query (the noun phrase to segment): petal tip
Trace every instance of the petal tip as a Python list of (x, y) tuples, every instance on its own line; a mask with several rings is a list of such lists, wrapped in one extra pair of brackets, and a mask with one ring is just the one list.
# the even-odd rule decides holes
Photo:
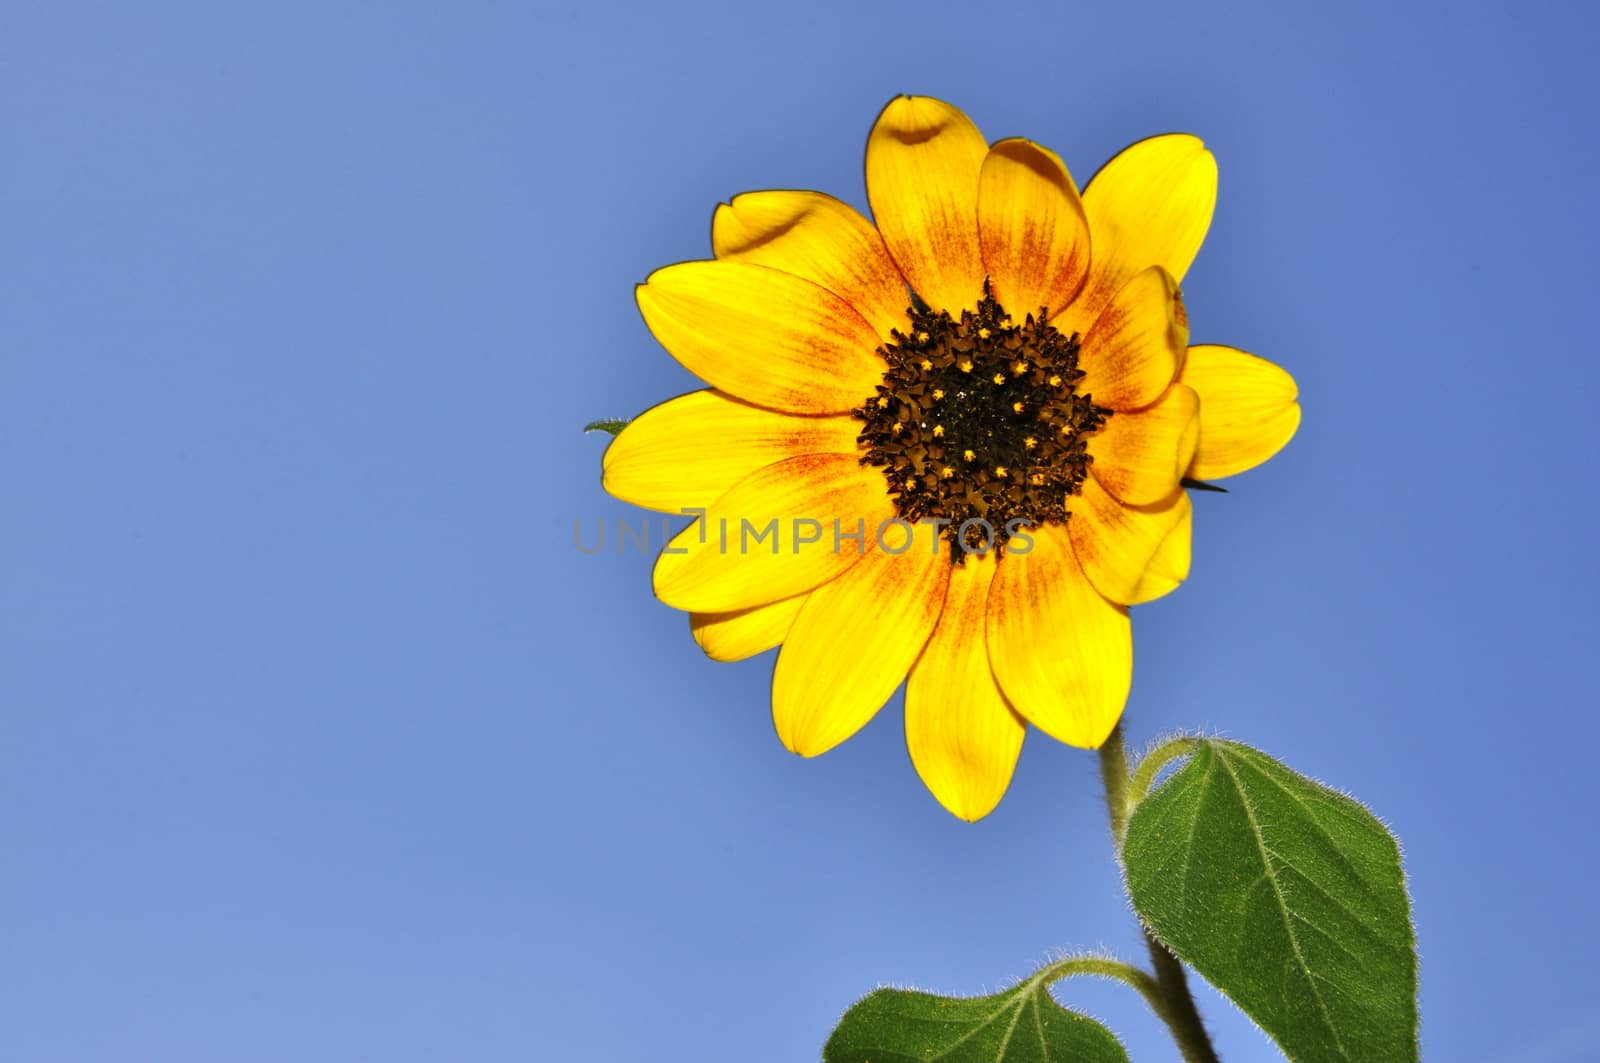
[(885, 105), (873, 127), (873, 133), (888, 135), (907, 144), (920, 144), (932, 139), (953, 122), (969, 122), (964, 113), (952, 105), (936, 97), (902, 94), (894, 97)]
[(1051, 736), (1071, 747), (1087, 750), (1098, 750), (1107, 740), (1120, 718), (1121, 711), (1110, 716), (1108, 721), (1096, 721), (1080, 720), (1074, 721), (1073, 726), (1064, 728), (1058, 727)]
[(944, 810), (956, 818), (968, 823), (974, 823), (990, 814), (998, 805), (1009, 787), (1012, 772), (1008, 769), (997, 786), (993, 778), (986, 779), (965, 772), (929, 771), (913, 757), (913, 763), (927, 790)]
[(689, 611), (700, 604), (688, 601), (684, 594), (693, 588), (693, 579), (684, 579), (684, 568), (679, 562), (683, 552), (682, 548), (674, 550), (674, 545), (678, 543), (678, 538), (673, 538), (658, 557), (652, 569), (651, 578), (652, 592), (656, 599), (671, 608), (684, 611)]
[(836, 747), (841, 741), (825, 741), (815, 733), (788, 733), (778, 722), (778, 718), (775, 713), (774, 721), (779, 740), (786, 750), (803, 759), (812, 759), (825, 753)]
[(963, 800), (948, 802), (941, 799), (942, 806), (955, 817), (967, 823), (975, 823), (991, 814), (998, 805), (1002, 795), (997, 795), (991, 800), (987, 798), (978, 798), (974, 799), (973, 795), (963, 795)]

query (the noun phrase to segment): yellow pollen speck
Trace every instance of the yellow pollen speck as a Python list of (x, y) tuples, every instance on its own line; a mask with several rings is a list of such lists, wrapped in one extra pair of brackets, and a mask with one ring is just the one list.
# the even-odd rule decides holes
[(929, 334), (925, 331), (918, 332), (916, 337), (919, 342), (926, 342), (930, 339)]
[(1005, 383), (1006, 379), (1005, 374), (997, 372), (992, 378), (994, 383), (998, 385)]
[(927, 359), (923, 359), (920, 363), (920, 367), (924, 372), (929, 371), (933, 368), (933, 364), (931, 360)]
[(943, 425), (935, 425), (933, 431), (933, 436), (936, 438), (940, 438), (944, 436), (945, 432)]
[(941, 469), (941, 479), (950, 479), (954, 477), (955, 471), (950, 466), (946, 466)]
[(992, 335), (991, 331), (986, 327), (980, 327), (978, 334), (979, 338), (984, 339), (989, 339)]
[(1045, 478), (1044, 474), (1040, 473), (1034, 473), (1030, 479), (1032, 484), (1036, 486), (1041, 486), (1044, 484)]
[(1008, 473), (1007, 467), (1003, 466), (1000, 466), (995, 469), (995, 473), (997, 477), (1003, 478), (1007, 477)]
[(877, 405), (880, 409), (887, 408), (890, 403), (889, 399), (885, 396), (880, 396), (877, 400)]
[(1034, 449), (1037, 445), (1037, 438), (1029, 436), (1024, 439), (1024, 445), (1026, 449)]
[(970, 462), (975, 460), (975, 452), (971, 448), (963, 451), (963, 456), (966, 461)]
[(969, 359), (962, 359), (959, 363), (958, 367), (962, 372), (969, 373), (973, 370), (973, 362)]
[(891, 433), (894, 435), (900, 435), (904, 430), (904, 425), (899, 422), (895, 422), (891, 427)]
[(1019, 360), (1012, 365), (1012, 370), (1015, 375), (1022, 375), (1026, 373), (1028, 369), (1028, 363), (1024, 360)]
[(1060, 387), (1062, 383), (1062, 378), (1058, 375), (1053, 375), (1049, 378), (1048, 382), (1051, 387)]
[(932, 393), (932, 397), (936, 400), (942, 400), (945, 396), (945, 392), (941, 389), (935, 389)]
[(1012, 408), (1014, 412), (1020, 414), (1024, 412), (1025, 407), (1023, 402), (1019, 401), (1014, 403)]
[(903, 482), (903, 490), (908, 491), (915, 491), (919, 483), (914, 479), (909, 479)]

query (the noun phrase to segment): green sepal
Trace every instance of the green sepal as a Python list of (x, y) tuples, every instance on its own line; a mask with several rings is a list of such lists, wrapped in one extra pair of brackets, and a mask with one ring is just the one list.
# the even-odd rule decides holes
[(1138, 804), (1129, 821), (1122, 850), (1129, 892), (1135, 910), (1159, 939), (1253, 1018), (1294, 1063), (1412, 1063), (1418, 1058), (1415, 941), (1398, 844), (1380, 822), (1359, 803), (1295, 772), (1255, 749), (1229, 741), (1195, 739), (1188, 762)]
[(871, 992), (847, 1011), (822, 1050), (824, 1063), (996, 1063), (1128, 1063), (1127, 1053), (1112, 1033), (1097, 1021), (1061, 1007), (1050, 997), (1045, 979), (1035, 977), (999, 994), (964, 999), (888, 988)]
[(613, 418), (596, 420), (585, 425), (583, 429), (585, 434), (597, 431), (603, 431), (615, 438), (630, 422), (632, 418)]

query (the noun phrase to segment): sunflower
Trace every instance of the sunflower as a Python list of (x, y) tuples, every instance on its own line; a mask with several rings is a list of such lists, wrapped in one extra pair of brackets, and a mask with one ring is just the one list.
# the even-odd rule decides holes
[(771, 688), (775, 727), (786, 748), (809, 758), (857, 733), (905, 680), (905, 730), (910, 757), (926, 786), (951, 814), (972, 821), (993, 810), (1008, 786), (1029, 724), (1071, 746), (1097, 748), (1113, 730), (1130, 691), (1132, 654), (1129, 607), (1166, 595), (1188, 576), (1192, 520), (1185, 479), (1212, 480), (1253, 468), (1284, 446), (1299, 425), (1296, 384), (1282, 369), (1233, 347), (1190, 344), (1179, 284), (1205, 237), (1215, 202), (1216, 162), (1198, 138), (1164, 134), (1129, 146), (1098, 172), (1081, 195), (1058, 156), (1025, 138), (987, 142), (961, 110), (931, 97), (896, 97), (880, 114), (866, 142), (866, 187), (875, 225), (843, 202), (813, 191), (747, 192), (715, 210), (711, 259), (660, 268), (636, 292), (645, 323), (672, 356), (712, 386), (647, 410), (615, 439), (604, 456), (604, 488), (623, 501), (698, 518), (663, 549), (652, 578), (658, 598), (689, 613), (693, 637), (711, 658), (732, 662), (780, 645)]

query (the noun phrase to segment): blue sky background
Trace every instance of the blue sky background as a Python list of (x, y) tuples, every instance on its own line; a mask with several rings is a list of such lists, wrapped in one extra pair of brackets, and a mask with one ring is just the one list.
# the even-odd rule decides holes
[[(1592, 13), (1575, 4), (1024, 4), (981, 16), (974, 5), (85, 4), (12, 0), (0, 15), (0, 446), (6, 504), (0, 528), (0, 1057), (17, 1060), (811, 1060), (841, 1009), (881, 981), (973, 994), (1027, 973), (1054, 948), (1138, 949), (1106, 838), (1093, 757), (1032, 736), (999, 812), (974, 827), (954, 821), (922, 790), (904, 752), (897, 700), (858, 738), (815, 762), (784, 753), (767, 716), (770, 658), (717, 666), (648, 590), (649, 557), (577, 554), (572, 524), (638, 516), (599, 491), (600, 438), (578, 432), (588, 418), (633, 413), (694, 386), (640, 324), (630, 289), (657, 265), (706, 255), (713, 205), (753, 187), (815, 187), (864, 205), (860, 156), (871, 120), (892, 93), (937, 94), (968, 109), (989, 136), (1026, 135), (1058, 148), (1081, 181), (1124, 143), (1171, 128), (1205, 136), (1223, 172), (1215, 226), (1185, 288), (1195, 341), (1231, 342), (1281, 362), (1300, 380), (1306, 421), (1284, 455), (1197, 505), (1195, 576), (1172, 598), (1138, 610), (1130, 742), (1193, 725), (1245, 740), (1365, 800), (1403, 839), (1421, 946), (1423, 1039), (1428, 1058), (1503, 1063), (1594, 1059), (1593, 971), (1578, 948), (1596, 940), (1594, 724), (1597, 166)], [(1110, 1023), (1140, 1062), (1177, 1059), (1152, 1017), (1120, 986), (1073, 981), (1058, 995)], [(1206, 990), (1200, 1002), (1230, 1063), (1278, 1058), (1239, 1012)]]

